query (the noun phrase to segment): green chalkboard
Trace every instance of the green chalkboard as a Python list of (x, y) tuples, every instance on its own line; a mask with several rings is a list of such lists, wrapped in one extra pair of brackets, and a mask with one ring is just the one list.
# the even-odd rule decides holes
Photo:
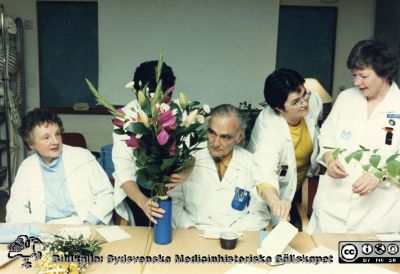
[(61, 113), (66, 113), (73, 112), (72, 106), (76, 103), (81, 102), (89, 104), (90, 108), (96, 108), (96, 103), (84, 80), (86, 78), (90, 79), (95, 86), (98, 86), (98, 11), (96, 2), (83, 2), (37, 1), (37, 8), (39, 45), (40, 95), (40, 101), (41, 107), (54, 110)]
[(279, 16), (278, 39), (276, 68), (288, 68), (296, 70), (305, 78), (309, 77), (318, 79), (328, 92), (332, 94), (333, 73), (335, 46), (336, 29), (337, 7), (316, 7), (294, 6), (281, 6)]

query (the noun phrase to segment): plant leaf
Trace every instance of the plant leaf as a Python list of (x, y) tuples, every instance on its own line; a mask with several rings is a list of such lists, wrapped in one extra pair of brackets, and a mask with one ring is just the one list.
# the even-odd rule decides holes
[(381, 158), (381, 156), (379, 155), (375, 155), (377, 154), (373, 155), (370, 157), (369, 162), (373, 167), (377, 168), (380, 162)]
[(348, 163), (352, 160), (350, 159), (353, 159), (353, 157), (351, 153), (350, 155), (346, 156), (345, 159), (346, 163)]
[(371, 166), (371, 164), (365, 164), (367, 165), (362, 165), (363, 170), (366, 172), (368, 172)]
[(137, 122), (130, 124), (127, 128), (126, 126), (126, 131), (129, 132), (138, 134), (145, 135), (149, 133), (149, 129), (141, 122)]
[(358, 146), (360, 147), (362, 151), (366, 151), (366, 152), (371, 150), (361, 145)]
[(334, 160), (337, 160), (340, 153), (340, 148), (335, 148), (333, 152), (332, 151), (332, 156)]
[(327, 149), (334, 150), (338, 148), (326, 146), (323, 146), (324, 149)]
[(380, 180), (381, 181), (383, 180), (385, 173), (386, 172), (382, 171), (378, 170), (379, 171), (374, 172), (374, 176)]
[(117, 135), (121, 135), (126, 134), (124, 130), (123, 129), (118, 127), (119, 128), (115, 128), (113, 132), (117, 134)]
[(400, 154), (398, 153), (395, 154), (391, 156), (386, 159), (386, 164), (389, 164), (391, 161), (396, 160), (396, 159)]
[(353, 153), (353, 158), (358, 161), (360, 161), (363, 155), (363, 151), (359, 151), (361, 150), (354, 152)]
[(388, 175), (393, 178), (397, 176), (400, 170), (400, 162), (396, 160), (394, 160), (389, 163), (388, 163), (386, 168), (387, 168)]
[(171, 167), (175, 162), (175, 157), (171, 158), (163, 159), (163, 162), (160, 167), (161, 171), (164, 171)]

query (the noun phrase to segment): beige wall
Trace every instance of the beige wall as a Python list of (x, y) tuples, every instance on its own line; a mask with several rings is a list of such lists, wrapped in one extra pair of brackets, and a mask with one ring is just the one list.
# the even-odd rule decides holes
[[(345, 65), (346, 58), (352, 46), (359, 40), (371, 37), (373, 32), (375, 0), (340, 0), (335, 4), (330, 4), (338, 7), (338, 18), (333, 93), (337, 94), (340, 86), (348, 87), (352, 85), (350, 75)], [(27, 109), (30, 110), (35, 107), (39, 106), (38, 50), (36, 14), (36, 0), (0, 0), (6, 9), (7, 13), (15, 17), (20, 17), (24, 20), (32, 20), (33, 29), (25, 31), (25, 52), (27, 87)], [(268, 0), (268, 7), (276, 9), (276, 13), (259, 20), (260, 24), (255, 24), (255, 27), (265, 27), (263, 34), (266, 48), (261, 60), (264, 64), (256, 61), (251, 82), (245, 84), (252, 88), (243, 90), (244, 94), (254, 90), (253, 95), (239, 97), (243, 89), (237, 89), (233, 97), (231, 93), (217, 98), (218, 103), (224, 98), (233, 103), (245, 100), (249, 97), (253, 103), (260, 101), (262, 97), (262, 87), (265, 75), (274, 69), (275, 63), (278, 0)], [(85, 135), (90, 149), (98, 150), (102, 145), (112, 142), (110, 116), (102, 115), (61, 115), (65, 125), (66, 131), (76, 131), (81, 132)], [(197, 78), (201, 79), (202, 73), (206, 68), (203, 64), (194, 71), (187, 70), (184, 66), (184, 58), (179, 59), (178, 54), (172, 53), (166, 58), (177, 67), (176, 75), (182, 79), (182, 87), (192, 89), (190, 79)], [(214, 71), (210, 70), (218, 79), (219, 72), (225, 78), (236, 81), (241, 75), (233, 75), (225, 72), (234, 71), (238, 73), (238, 69), (233, 67), (231, 62), (225, 68)], [(301, 4), (322, 6), (327, 5), (317, 0), (280, 0), (281, 4), (299, 5)], [(236, 4), (231, 7), (235, 10), (230, 10), (231, 5), (226, 5), (226, 12), (239, 15), (242, 10), (250, 13), (252, 9), (242, 9), (239, 4), (240, 0), (235, 0)], [(211, 88), (214, 83), (207, 83), (209, 90), (202, 99), (211, 102), (215, 93)], [(218, 28), (209, 28), (211, 37), (223, 35)], [(118, 44), (118, 50), (130, 52), (134, 49), (126, 45)], [(131, 3), (133, 5), (139, 1), (111, 1), (114, 5)], [(258, 0), (243, 1), (248, 5), (253, 1), (262, 7), (267, 7)], [(207, 16), (207, 9), (203, 9), (197, 16)], [(193, 43), (191, 51), (204, 51), (204, 47), (196, 49)], [(242, 76), (244, 81), (248, 81), (249, 77)], [(132, 72), (133, 68), (129, 68), (127, 76)], [(205, 1), (211, 6), (214, 1)], [(155, 11), (152, 18), (158, 18)], [(145, 56), (140, 58), (148, 59), (147, 52)], [(134, 58), (138, 58), (134, 63), (141, 60), (138, 56)], [(99, 36), (108, 34), (99, 32)], [(180, 16), (177, 9), (175, 16)], [(125, 10), (119, 7), (115, 10)], [(260, 50), (259, 44), (255, 49)], [(190, 1), (187, 3), (194, 3), (197, 1)], [(100, 78), (101, 74), (102, 67), (100, 67)], [(191, 32), (187, 28), (185, 32)], [(181, 29), (186, 27), (182, 24)], [(246, 73), (250, 72), (247, 67)], [(231, 1), (225, 0), (227, 4)], [(151, 54), (158, 54), (158, 51)], [(207, 75), (208, 78), (214, 75)], [(190, 8), (190, 5), (185, 7)]]

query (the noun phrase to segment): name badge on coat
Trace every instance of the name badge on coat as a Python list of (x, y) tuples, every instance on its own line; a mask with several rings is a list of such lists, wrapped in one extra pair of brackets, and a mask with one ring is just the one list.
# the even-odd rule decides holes
[(247, 207), (250, 201), (250, 192), (246, 190), (236, 187), (235, 189), (235, 193), (233, 199), (231, 203), (232, 208), (239, 211), (245, 210), (246, 205)]

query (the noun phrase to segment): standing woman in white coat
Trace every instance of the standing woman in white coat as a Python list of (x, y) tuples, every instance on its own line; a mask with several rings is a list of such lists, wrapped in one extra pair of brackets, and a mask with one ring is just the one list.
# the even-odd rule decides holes
[(276, 225), (277, 219), (288, 219), (291, 209), (291, 204), (295, 194), (300, 188), (307, 175), (312, 175), (318, 167), (315, 159), (318, 153), (317, 134), (317, 124), (322, 108), (322, 103), (320, 98), (316, 93), (306, 90), (304, 86), (304, 79), (298, 72), (288, 69), (279, 69), (268, 76), (265, 81), (264, 94), (265, 100), (268, 105), (259, 115), (253, 129), (248, 149), (255, 154), (257, 189), (262, 199), (266, 201), (273, 215), (272, 224)]
[(331, 112), (321, 129), (320, 142), (321, 150), (319, 159), (327, 168), (327, 174), (320, 177), (318, 189), (314, 202), (313, 213), (309, 227), (309, 232), (346, 232), (369, 233), (400, 233), (400, 194), (397, 186), (392, 185), (387, 188), (375, 177), (370, 173), (363, 172), (360, 164), (347, 164), (343, 161), (333, 159), (332, 152), (325, 147), (332, 147), (345, 148), (348, 153), (359, 149), (359, 144), (370, 149), (377, 149), (383, 163), (391, 155), (399, 151), (400, 145), (400, 90), (393, 80), (399, 66), (399, 61), (397, 52), (384, 43), (371, 40), (364, 40), (357, 43), (353, 48), (347, 60), (347, 66), (351, 71), (355, 87), (344, 91), (339, 95)]
[(37, 108), (23, 116), (19, 132), (28, 148), (35, 152), (20, 164), (12, 187), (10, 198), (6, 207), (7, 211), (6, 221), (14, 223), (47, 223), (80, 224), (84, 223), (93, 224), (109, 224), (114, 207), (113, 198), (113, 189), (105, 172), (91, 153), (87, 150), (82, 148), (63, 145), (61, 135), (63, 128), (62, 121), (56, 114)]

